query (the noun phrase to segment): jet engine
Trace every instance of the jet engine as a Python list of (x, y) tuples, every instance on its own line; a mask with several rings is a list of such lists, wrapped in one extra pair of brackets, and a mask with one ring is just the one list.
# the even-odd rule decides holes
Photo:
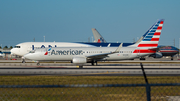
[(84, 57), (75, 57), (72, 59), (72, 63), (87, 63), (87, 59)]
[(149, 56), (149, 57), (158, 58), (162, 58), (163, 57), (162, 53), (158, 52), (156, 52), (156, 53)]

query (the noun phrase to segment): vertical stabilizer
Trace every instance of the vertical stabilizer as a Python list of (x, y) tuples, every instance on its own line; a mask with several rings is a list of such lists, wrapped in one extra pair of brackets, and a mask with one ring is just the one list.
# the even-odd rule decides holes
[(133, 46), (135, 46), (138, 48), (132, 53), (154, 53), (157, 51), (153, 50), (150, 49), (157, 48), (159, 40), (161, 34), (162, 28), (164, 21), (164, 19), (159, 19), (143, 36), (142, 40), (139, 42), (134, 44)]
[(158, 22), (159, 20), (163, 20), (164, 19), (159, 19), (157, 22), (152, 25), (142, 37), (137, 41), (136, 40), (136, 44), (142, 41), (144, 38), (149, 32)]
[(100, 43), (106, 43), (106, 41), (105, 40), (95, 28), (92, 28), (93, 35), (95, 39), (95, 42)]

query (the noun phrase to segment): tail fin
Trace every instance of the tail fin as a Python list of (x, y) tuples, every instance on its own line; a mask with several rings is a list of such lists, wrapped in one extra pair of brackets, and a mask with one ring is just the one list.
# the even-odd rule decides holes
[[(164, 19), (158, 19), (160, 20), (158, 20), (157, 21), (157, 22), (151, 26), (145, 34), (137, 41), (136, 40), (136, 44), (142, 41), (145, 36), (150, 32), (150, 30), (154, 29), (153, 28), (158, 26), (157, 23), (158, 25), (158, 21), (160, 22), (162, 20), (163, 21), (162, 24), (163, 26)], [(161, 26), (161, 30), (162, 30), (162, 26), (160, 25)], [(156, 26), (155, 27), (155, 25), (156, 25)]]
[(164, 19), (160, 19), (158, 20), (157, 21), (145, 34), (144, 33), (142, 40), (139, 42), (134, 44), (133, 46), (135, 45), (137, 48), (139, 52), (140, 50), (140, 53), (142, 53), (141, 50), (145, 52), (146, 51), (150, 51), (149, 49), (157, 48), (159, 40), (161, 33), (162, 28), (164, 21)]
[(93, 35), (95, 39), (95, 42), (100, 43), (106, 43), (106, 41), (105, 40), (95, 28), (92, 28)]

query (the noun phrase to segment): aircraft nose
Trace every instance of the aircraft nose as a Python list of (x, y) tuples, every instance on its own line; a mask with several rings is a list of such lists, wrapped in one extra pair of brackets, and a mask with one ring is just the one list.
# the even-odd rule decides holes
[(23, 56), (25, 59), (35, 60), (38, 60), (39, 58), (38, 59), (38, 54), (34, 53), (28, 53)]
[(19, 49), (13, 48), (10, 50), (11, 54), (19, 55), (22, 56), (20, 53)]
[(32, 60), (32, 55), (33, 54), (30, 53), (26, 54), (23, 56), (25, 59), (29, 59)]
[(12, 54), (20, 56), (22, 56), (27, 53), (27, 51), (21, 48), (13, 48), (10, 50), (11, 54)]
[(13, 54), (16, 52), (14, 52), (14, 48), (13, 47), (10, 51), (12, 55)]

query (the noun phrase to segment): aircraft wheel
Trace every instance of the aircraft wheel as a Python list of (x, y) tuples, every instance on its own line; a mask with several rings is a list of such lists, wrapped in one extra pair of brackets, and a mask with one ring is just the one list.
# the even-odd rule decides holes
[(37, 65), (39, 66), (40, 64), (38, 61)]
[(91, 64), (94, 66), (94, 63), (93, 60)]
[(170, 59), (173, 60), (173, 57)]
[(140, 60), (145, 60), (145, 58), (140, 58)]
[(23, 58), (22, 63), (25, 63), (25, 60)]
[(96, 67), (98, 65), (96, 60)]
[(83, 68), (83, 66), (79, 66), (79, 68)]

